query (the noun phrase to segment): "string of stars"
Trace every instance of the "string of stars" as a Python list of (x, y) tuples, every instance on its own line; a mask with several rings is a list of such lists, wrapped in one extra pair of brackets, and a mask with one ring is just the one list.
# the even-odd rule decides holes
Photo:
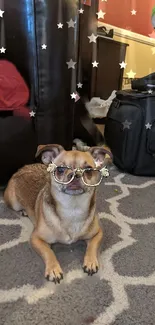
[[(90, 43), (96, 43), (98, 36), (93, 33), (92, 34), (88, 36), (89, 42)], [(69, 69), (75, 69), (75, 66), (77, 62), (75, 62), (71, 59), (67, 62), (66, 63)], [(70, 20), (66, 22), (68, 24), (68, 28), (75, 28), (76, 24), (76, 21), (71, 18)], [(100, 10), (96, 13), (98, 19), (102, 19), (103, 19), (103, 21), (106, 14), (107, 13)], [(132, 69), (127, 73), (126, 73), (129, 79), (134, 79), (136, 74), (136, 72), (133, 72)], [(74, 92), (71, 95), (71, 99), (74, 99), (76, 102), (79, 98), (79, 97), (78, 93)], [(123, 61), (120, 64), (119, 62), (120, 68), (121, 69), (125, 69), (127, 65), (128, 64)], [(57, 28), (61, 30), (62, 30), (64, 25), (62, 22), (58, 22), (57, 24)], [(98, 68), (99, 64), (95, 59), (92, 63), (93, 68)], [(0, 53), (3, 54), (5, 54), (6, 50), (7, 49), (2, 46), (0, 49)], [(5, 11), (0, 9), (0, 18), (3, 18)], [(41, 45), (42, 50), (46, 50), (47, 48), (47, 43), (46, 45), (45, 43)], [(132, 10), (131, 11), (131, 15), (135, 16), (137, 13), (138, 12), (134, 9)], [(83, 14), (84, 13), (84, 9), (82, 7), (78, 10), (79, 14)], [(83, 84), (79, 81), (77, 85), (78, 88), (82, 88)], [(152, 54), (155, 54), (155, 47), (154, 47), (150, 50), (152, 50)], [(29, 113), (31, 117), (34, 117), (34, 113), (33, 111)], [(109, 0), (101, 0), (101, 2), (106, 2)], [(148, 92), (151, 94), (153, 91), (150, 89)], [(152, 37), (152, 33), (148, 36)]]

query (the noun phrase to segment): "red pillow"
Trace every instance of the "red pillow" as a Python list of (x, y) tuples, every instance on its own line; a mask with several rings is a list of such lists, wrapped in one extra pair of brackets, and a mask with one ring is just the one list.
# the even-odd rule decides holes
[[(0, 110), (16, 110), (21, 111), (21, 107), (22, 109), (27, 104), (29, 97), (29, 90), (24, 80), (14, 65), (10, 62), (6, 60), (0, 60)], [(27, 107), (27, 114), (25, 115), (29, 114), (29, 111)]]

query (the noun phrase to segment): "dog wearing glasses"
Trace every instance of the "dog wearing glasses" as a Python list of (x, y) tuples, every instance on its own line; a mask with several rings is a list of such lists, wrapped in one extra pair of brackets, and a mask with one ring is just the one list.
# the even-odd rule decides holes
[[(59, 284), (63, 277), (63, 272), (59, 263), (50, 245), (57, 242), (66, 244), (70, 244), (80, 240), (84, 240), (88, 243), (84, 258), (83, 269), (88, 275), (92, 275), (98, 271), (99, 267), (98, 254), (103, 235), (96, 212), (96, 188), (102, 180), (102, 168), (107, 165), (111, 155), (108, 151), (101, 147), (92, 147), (89, 152), (73, 151), (65, 151), (61, 145), (51, 144), (49, 145), (40, 145), (37, 150), (36, 157), (41, 157), (42, 163), (38, 163), (25, 166), (15, 173), (10, 180), (4, 193), (4, 199), (7, 205), (16, 211), (25, 210), (27, 214), (33, 222), (34, 228), (30, 240), (32, 246), (35, 250), (42, 258), (45, 264), (45, 277), (49, 280)], [(100, 167), (96, 167), (96, 162)]]

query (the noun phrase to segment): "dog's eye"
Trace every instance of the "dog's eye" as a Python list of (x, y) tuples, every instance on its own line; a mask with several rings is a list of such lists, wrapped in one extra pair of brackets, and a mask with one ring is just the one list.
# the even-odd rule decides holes
[(87, 177), (92, 177), (93, 171), (93, 169), (91, 168), (86, 168), (84, 172)]
[(92, 169), (88, 168), (89, 169), (85, 169), (85, 172), (89, 174), (90, 173), (92, 172)]
[(90, 166), (87, 166), (85, 169), (86, 172), (88, 173), (93, 171), (95, 169)]
[(60, 176), (61, 175), (65, 172), (66, 168), (67, 167), (57, 167), (57, 172)]
[(71, 180), (74, 176), (73, 170), (71, 168), (63, 166), (59, 166), (55, 169), (54, 174), (55, 178), (58, 182), (62, 182), (62, 183), (66, 184), (71, 181)]
[(90, 186), (94, 185), (94, 186), (100, 182), (101, 180), (101, 176), (102, 176), (100, 171), (96, 169), (90, 168), (92, 169), (85, 169), (83, 173), (83, 179), (85, 183), (89, 186), (90, 184)]

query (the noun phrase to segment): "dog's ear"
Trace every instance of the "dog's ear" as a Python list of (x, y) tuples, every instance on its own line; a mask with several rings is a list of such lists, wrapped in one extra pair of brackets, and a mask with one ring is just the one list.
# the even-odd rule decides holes
[(94, 159), (95, 163), (97, 167), (102, 166), (102, 167), (107, 166), (111, 161), (112, 163), (112, 154), (110, 150), (106, 148), (102, 147), (91, 147), (89, 150), (90, 153)]
[(61, 145), (55, 144), (48, 144), (46, 145), (39, 145), (37, 149), (37, 151), (35, 156), (37, 159), (40, 155), (41, 157), (42, 162), (46, 165), (50, 164), (64, 149)]

